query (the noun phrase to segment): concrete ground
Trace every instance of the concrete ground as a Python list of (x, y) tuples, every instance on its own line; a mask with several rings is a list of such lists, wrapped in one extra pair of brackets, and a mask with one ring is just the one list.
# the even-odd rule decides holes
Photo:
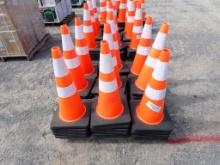
[[(53, 111), (56, 107), (56, 92), (53, 77), (53, 73), (49, 49), (52, 45), (60, 43), (59, 38), (53, 38), (36, 56), (31, 62), (23, 60), (11, 60), (4, 63), (0, 63), (0, 152), (0, 164), (7, 165), (54, 164), (72, 164), (93, 165), (97, 164), (136, 165), (150, 164), (155, 165), (218, 165), (220, 161), (220, 143), (214, 142), (196, 142), (178, 144), (174, 144), (154, 142), (138, 142), (126, 139), (104, 140), (76, 140), (72, 141), (55, 139), (50, 130), (50, 123)], [(149, 0), (147, 3), (148, 14), (153, 16), (155, 20), (154, 29), (157, 30), (163, 21), (169, 21), (171, 25), (167, 46), (172, 49), (172, 59), (170, 64), (169, 81), (169, 87), (167, 99), (168, 109), (175, 124), (175, 129), (171, 135), (171, 139), (178, 138), (185, 138), (189, 141), (194, 137), (220, 136), (220, 72), (219, 68), (220, 58), (219, 50), (220, 42), (220, 27), (219, 29), (220, 16), (219, 12), (220, 4), (220, 0), (162, 0), (158, 1), (154, 0)]]

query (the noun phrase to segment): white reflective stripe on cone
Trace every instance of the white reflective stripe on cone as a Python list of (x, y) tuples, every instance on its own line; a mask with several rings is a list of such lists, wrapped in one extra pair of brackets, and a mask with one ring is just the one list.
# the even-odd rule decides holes
[(98, 15), (99, 17), (98, 13), (95, 13), (95, 19), (98, 19)]
[(84, 39), (83, 28), (83, 26), (81, 25), (79, 26), (75, 26), (75, 39), (82, 40), (80, 39)]
[(107, 93), (111, 93), (117, 90), (117, 82), (115, 78), (114, 80), (110, 82), (106, 82), (99, 79), (99, 90), (102, 92)]
[(107, 41), (109, 45), (109, 49), (112, 50), (114, 50), (114, 44), (113, 41), (114, 43), (113, 38), (112, 34), (108, 34), (104, 33), (103, 40)]
[(163, 50), (165, 47), (165, 43), (167, 34), (159, 32), (158, 35), (157, 35), (152, 47), (158, 50)]
[(65, 59), (65, 62), (68, 69), (70, 69), (78, 67), (80, 64), (78, 57), (76, 57), (72, 59)]
[(67, 98), (74, 95), (76, 92), (76, 88), (74, 84), (69, 85), (68, 87), (64, 87), (60, 88), (62, 87), (57, 87), (57, 89), (58, 97), (63, 98)]
[(114, 44), (114, 49), (117, 49), (115, 50), (119, 49), (118, 41), (115, 41)]
[(127, 16), (127, 22), (132, 23), (134, 22), (134, 16)]
[(153, 111), (159, 113), (161, 110), (161, 106), (159, 106), (155, 104), (150, 101), (148, 101), (145, 105)]
[(158, 60), (152, 75), (156, 80), (162, 81), (167, 80), (168, 68), (168, 64), (167, 62), (163, 62), (159, 60)]
[(144, 28), (142, 32), (141, 38), (148, 39), (152, 39), (152, 25), (145, 24), (144, 27)]
[(134, 11), (135, 10), (135, 6), (134, 1), (130, 0), (127, 0), (127, 5), (128, 11)]
[(87, 0), (88, 7), (90, 11), (93, 9), (93, 5), (91, 1), (92, 0)]
[(101, 7), (99, 8), (100, 10), (100, 14), (102, 12), (106, 12), (106, 7)]
[(126, 9), (127, 6), (126, 3), (120, 3), (119, 9)]
[(83, 29), (84, 34), (85, 33), (89, 33), (93, 32), (93, 26), (92, 25), (88, 26), (85, 26), (84, 24)]
[(76, 46), (75, 50), (76, 50), (77, 55), (81, 56), (79, 55), (85, 55), (89, 54), (88, 47), (87, 46), (81, 47)]
[(114, 16), (117, 16), (117, 11), (115, 9), (113, 12)]
[(142, 30), (142, 26), (133, 26), (132, 32), (136, 34), (141, 34)]
[(112, 57), (113, 65), (113, 66), (117, 66), (117, 61), (116, 56), (114, 56)]
[(118, 31), (118, 27), (115, 23), (116, 32), (114, 33), (115, 35)]
[(54, 72), (55, 77), (63, 77), (67, 75), (68, 74), (68, 70), (64, 62), (63, 58), (58, 58), (60, 59), (52, 59), (53, 62)]
[(91, 16), (91, 22), (94, 23), (95, 21), (95, 20), (94, 16)]
[(114, 9), (110, 8), (107, 6), (107, 12), (113, 12), (114, 14)]
[(163, 100), (165, 98), (166, 90), (166, 89), (161, 90), (157, 90), (150, 87), (152, 86), (148, 85), (145, 91), (145, 95), (149, 98), (153, 100)]
[(140, 45), (138, 45), (137, 52), (138, 55), (147, 56), (150, 50), (150, 47), (144, 47)]
[(113, 20), (111, 20), (107, 19), (107, 23), (111, 24), (110, 25), (112, 34), (114, 34), (116, 31), (116, 26)]
[(153, 56), (148, 55), (147, 59), (145, 61), (145, 65), (147, 65), (149, 67), (154, 68), (157, 62), (157, 58), (151, 57)]
[(84, 9), (83, 12), (83, 21), (90, 21), (91, 17), (90, 16), (90, 11)]
[(93, 9), (94, 8), (96, 8), (96, 0), (92, 0)]
[(115, 1), (115, 0), (111, 0), (113, 5), (114, 7), (116, 2)]
[(65, 35), (63, 34), (61, 35), (62, 37), (62, 45), (63, 51), (70, 51), (74, 49), (73, 41), (72, 40), (70, 35), (69, 34)]
[(113, 63), (111, 54), (100, 54), (100, 72), (105, 74), (112, 73), (113, 71)]
[(135, 20), (142, 20), (142, 9), (136, 9), (135, 16)]

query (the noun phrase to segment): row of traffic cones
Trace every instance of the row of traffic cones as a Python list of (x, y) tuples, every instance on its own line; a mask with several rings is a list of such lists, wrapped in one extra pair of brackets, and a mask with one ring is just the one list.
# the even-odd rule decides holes
[[(62, 46), (62, 50), (58, 47), (51, 48), (55, 78), (59, 100), (59, 109), (56, 110), (51, 124), (51, 129), (56, 137), (61, 138), (87, 137), (91, 134), (96, 137), (125, 137), (131, 134), (135, 137), (162, 137), (167, 138), (172, 130), (172, 125), (168, 114), (164, 109), (167, 84), (167, 79), (168, 65), (170, 58), (170, 50), (165, 48), (166, 39), (169, 29), (169, 24), (164, 22), (153, 43), (152, 34), (152, 30), (153, 20), (151, 16), (147, 16), (143, 9), (144, 1), (120, 0), (119, 3), (109, 0), (100, 0), (100, 12), (98, 13), (95, 1), (88, 0), (84, 3), (83, 14), (83, 25), (79, 17), (75, 19), (75, 48), (67, 25), (61, 25)], [(134, 60), (130, 68), (130, 74), (128, 76), (130, 80), (130, 90), (124, 87), (120, 74), (125, 64), (121, 59), (121, 53), (120, 48), (125, 42), (129, 43), (129, 48), (136, 52)], [(80, 92), (88, 90), (91, 91), (97, 76), (92, 77), (92, 82), (87, 81), (87, 77), (92, 75), (99, 75), (98, 81), (98, 97), (91, 99), (80, 99)], [(90, 53), (95, 49), (99, 49), (99, 74), (95, 69)], [(121, 38), (119, 31), (119, 25), (124, 25), (124, 34)], [(138, 89), (139, 99), (133, 97)], [(96, 39), (100, 37), (100, 33), (102, 38), (99, 44)], [(123, 88), (126, 92), (121, 92)], [(100, 24), (103, 24), (103, 30)], [(126, 94), (130, 95), (127, 98)]]

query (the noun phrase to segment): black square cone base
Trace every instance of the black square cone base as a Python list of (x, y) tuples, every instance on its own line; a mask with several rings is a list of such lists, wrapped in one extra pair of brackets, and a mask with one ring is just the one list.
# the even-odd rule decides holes
[[(123, 32), (124, 31), (124, 27), (120, 26), (119, 25), (118, 30), (119, 32)], [(100, 31), (103, 32), (104, 26), (104, 24), (100, 24)]]
[(123, 67), (121, 68), (120, 73), (121, 77), (123, 75), (128, 75), (129, 73), (129, 68), (126, 63), (123, 63)]
[(92, 94), (91, 93), (93, 92), (91, 92), (95, 83), (96, 79), (96, 78), (91, 77), (93, 78), (86, 78), (88, 81), (88, 87), (85, 89), (81, 91), (79, 91), (80, 97), (83, 99), (88, 99), (92, 98)]
[(99, 68), (98, 63), (95, 63), (93, 62), (94, 71), (93, 72), (91, 75), (86, 75), (86, 79), (96, 79), (98, 76), (99, 72)]
[(132, 124), (131, 133), (132, 137), (137, 138), (135, 139), (140, 139), (159, 140), (166, 140), (168, 139), (170, 134), (173, 129), (173, 124), (168, 113), (166, 109), (164, 111), (164, 120), (158, 125), (153, 126), (145, 124), (138, 119), (136, 115), (136, 108), (140, 100), (134, 100), (130, 101), (131, 106), (132, 120), (133, 123)]
[(89, 52), (92, 60), (95, 61), (99, 61), (100, 51), (100, 44), (97, 44), (97, 47), (93, 49), (90, 49)]
[(90, 119), (91, 107), (92, 101), (90, 100), (83, 100), (84, 103), (86, 107), (86, 113), (83, 118), (75, 122), (66, 122), (62, 121), (59, 117), (59, 110), (54, 111), (53, 117), (51, 123), (51, 129), (55, 137), (59, 138), (70, 139), (75, 138), (79, 138), (88, 137), (90, 134)]
[(118, 27), (119, 27), (124, 29), (125, 27), (125, 22), (118, 22)]
[(127, 51), (127, 60), (129, 61), (133, 61), (136, 53), (136, 50), (134, 49), (128, 48)]
[(123, 65), (122, 69), (120, 70), (120, 74), (121, 76), (126, 75), (128, 75), (130, 73), (131, 63), (132, 62), (124, 62)]
[[(122, 86), (120, 89), (121, 96), (122, 95), (128, 94), (126, 93), (127, 91), (127, 86), (128, 80), (127, 76), (121, 76)], [(94, 86), (91, 92), (93, 94), (91, 95), (98, 96), (99, 92), (98, 83), (99, 79), (97, 78)]]
[(99, 35), (99, 36), (96, 37), (96, 42), (100, 42), (103, 38), (103, 33), (102, 31)]
[(124, 107), (124, 111), (122, 115), (119, 118), (111, 120), (106, 120), (97, 115), (96, 111), (97, 99), (93, 102), (92, 106), (91, 117), (91, 122), (90, 127), (93, 138), (94, 137), (110, 138), (115, 137), (125, 137), (129, 136), (130, 132), (131, 120), (130, 112), (128, 107), (127, 102), (125, 98), (122, 98), (122, 100)]
[(121, 60), (126, 61), (127, 59), (127, 55), (128, 43), (122, 42), (121, 42), (120, 50)]
[(142, 97), (144, 93), (144, 91), (139, 89), (139, 88), (136, 87), (135, 82), (137, 78), (137, 76), (132, 74), (131, 73), (128, 77), (129, 83), (130, 87), (129, 85), (130, 89), (129, 91), (130, 93), (130, 99), (135, 100), (140, 100)]
[(123, 42), (125, 42), (130, 43), (131, 41), (131, 39), (127, 38), (124, 32)]

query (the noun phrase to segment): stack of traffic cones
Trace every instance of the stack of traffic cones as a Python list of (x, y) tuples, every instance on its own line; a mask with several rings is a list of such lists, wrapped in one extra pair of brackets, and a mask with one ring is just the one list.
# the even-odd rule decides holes
[[(72, 40), (69, 29), (67, 25), (61, 25), (61, 31), (63, 54), (58, 47), (52, 48), (52, 54), (55, 78), (59, 100), (59, 108), (55, 113), (52, 121), (51, 128), (56, 137), (64, 138), (85, 137), (89, 135), (89, 131), (94, 137), (126, 137), (130, 135), (136, 138), (155, 139), (167, 139), (172, 129), (172, 124), (169, 116), (166, 110), (165, 101), (167, 85), (168, 65), (170, 58), (170, 50), (166, 48), (165, 44), (169, 29), (169, 23), (163, 23), (154, 41), (152, 35), (153, 20), (144, 9), (144, 0), (101, 0), (99, 10), (96, 8), (96, 0), (86, 0), (83, 7), (83, 23), (79, 18), (75, 18), (75, 47)], [(93, 61), (99, 66), (99, 70), (94, 66)]]
[(127, 55), (130, 60), (133, 60), (134, 55), (135, 55), (138, 44), (141, 37), (141, 34), (143, 30), (143, 20), (142, 13), (141, 4), (138, 0), (136, 3), (136, 9), (135, 14), (134, 21), (132, 25), (132, 30), (130, 38), (131, 40), (129, 45), (129, 49), (128, 50)]
[(114, 66), (110, 49), (109, 50), (109, 45), (107, 41), (102, 41), (101, 44), (100, 62), (99, 73), (99, 95), (96, 101), (92, 104), (91, 123), (91, 131), (93, 136), (98, 137), (123, 137), (129, 135), (129, 130), (131, 122), (131, 118), (126, 99), (125, 97), (121, 97), (120, 93), (120, 89), (117, 82)]
[(172, 131), (173, 127), (170, 117), (165, 109), (165, 100), (167, 85), (167, 80), (168, 64), (170, 60), (170, 53), (169, 49), (163, 49), (160, 54), (154, 70), (148, 84), (140, 101), (134, 101), (131, 103), (132, 107), (131, 106), (133, 119), (132, 130), (132, 135), (136, 138), (163, 139), (167, 139)]
[[(105, 40), (108, 44), (112, 58), (113, 65), (114, 69), (115, 76), (117, 81), (117, 85), (122, 89), (120, 90), (122, 94), (125, 94), (126, 92), (127, 83), (126, 85), (127, 77), (123, 76), (120, 76), (120, 65), (118, 65), (118, 61), (116, 56), (117, 55), (115, 54), (120, 52), (116, 52), (115, 45), (115, 43), (113, 39), (113, 35), (111, 29), (112, 29), (110, 25), (111, 24), (106, 23), (105, 25), (104, 23), (104, 29), (103, 40)], [(94, 95), (98, 95), (99, 93), (98, 86), (98, 82), (97, 80), (93, 89), (92, 90), (92, 94)], [(101, 55), (101, 52), (100, 53)]]
[(97, 64), (93, 64), (86, 41), (83, 31), (83, 26), (79, 17), (76, 17), (74, 22), (75, 24), (75, 39), (76, 53), (79, 58), (82, 70), (85, 75), (88, 82), (89, 83), (87, 89), (80, 92), (80, 96), (83, 98), (89, 98), (91, 97), (92, 89), (96, 81), (96, 79), (98, 75), (98, 66)]
[(77, 137), (81, 138), (84, 137), (88, 137), (90, 132), (89, 128), (90, 114), (90, 105), (86, 103), (86, 104), (81, 100), (76, 87), (75, 82), (66, 66), (62, 53), (59, 47), (53, 47), (51, 50), (53, 65), (56, 84), (58, 97), (59, 107), (59, 109), (55, 111), (54, 112), (53, 118), (51, 124), (51, 129), (55, 137), (69, 139)]
[[(135, 99), (139, 99), (141, 98), (150, 78), (151, 78), (151, 75), (161, 51), (161, 50), (165, 48), (166, 38), (169, 29), (169, 25), (166, 23), (163, 24), (160, 29), (157, 36), (156, 37), (152, 47), (151, 48), (152, 36), (152, 27), (148, 25), (149, 17), (146, 20), (145, 26), (142, 33), (142, 37), (141, 37), (135, 57), (131, 67), (131, 75), (129, 75), (130, 83), (130, 90), (131, 98)], [(146, 52), (141, 54), (142, 53), (144, 50)], [(159, 47), (154, 45), (160, 45)]]

